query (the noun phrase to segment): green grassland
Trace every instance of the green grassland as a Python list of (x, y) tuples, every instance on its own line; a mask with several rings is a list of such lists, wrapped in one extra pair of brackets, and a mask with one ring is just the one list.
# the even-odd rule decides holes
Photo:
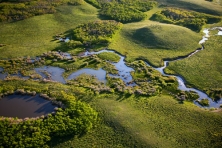
[(109, 46), (110, 49), (114, 49), (119, 52), (127, 56), (126, 61), (132, 61), (137, 58), (141, 58), (146, 60), (153, 65), (158, 66), (162, 66), (162, 60), (166, 58), (175, 58), (179, 56), (183, 56), (188, 54), (192, 52), (201, 47), (198, 43), (202, 36), (186, 28), (174, 25), (160, 23), (146, 20), (142, 22), (135, 23), (125, 24), (119, 35), (116, 38)]
[(104, 94), (96, 97), (90, 104), (99, 111), (101, 119), (103, 119), (97, 127), (88, 134), (80, 138), (71, 139), (68, 141), (61, 143), (54, 147), (120, 147), (186, 147), (208, 147), (220, 145), (222, 141), (217, 141), (214, 135), (217, 135), (222, 128), (220, 124), (221, 115), (203, 110), (194, 106), (190, 103), (180, 104), (169, 96), (165, 95), (150, 98), (131, 96), (132, 97), (127, 97), (116, 95), (108, 95)]
[(71, 6), (65, 5), (57, 7), (57, 12), (54, 14), (47, 14), (39, 16), (32, 17), (28, 19), (11, 23), (1, 23), (0, 32), (0, 44), (5, 44), (6, 46), (0, 48), (0, 53), (1, 51), (0, 58), (2, 59), (7, 58), (11, 58), (25, 56), (34, 56), (39, 55), (46, 51), (52, 50), (61, 45), (54, 41), (53, 37), (57, 34), (63, 33), (71, 29), (73, 29), (78, 25), (89, 21), (98, 20), (97, 13), (97, 9), (86, 3), (86, 4), (79, 6)]

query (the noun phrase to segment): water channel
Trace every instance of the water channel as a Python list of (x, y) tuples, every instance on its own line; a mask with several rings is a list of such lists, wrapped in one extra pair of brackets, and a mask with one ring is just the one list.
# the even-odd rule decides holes
[[(199, 100), (204, 99), (204, 98), (208, 99), (210, 104), (209, 107), (213, 107), (217, 108), (221, 106), (219, 105), (222, 104), (222, 100), (221, 98), (218, 102), (214, 102), (208, 95), (201, 91), (197, 89), (193, 88), (187, 88), (184, 81), (181, 76), (169, 75), (165, 74), (164, 71), (170, 61), (164, 61), (164, 66), (162, 67), (157, 68), (153, 68), (159, 71), (162, 75), (167, 76), (172, 76), (176, 77), (177, 80), (179, 85), (178, 88), (179, 89), (183, 91), (191, 91), (196, 92), (199, 96)], [(39, 68), (35, 68), (35, 71), (41, 75), (44, 78), (60, 82), (65, 84), (66, 82), (62, 75), (63, 74), (65, 70), (61, 68), (57, 67), (49, 66), (44, 66)], [(118, 75), (113, 75), (109, 74), (110, 76), (115, 77), (121, 78), (126, 84), (127, 85), (134, 80), (129, 72), (134, 71), (132, 68), (127, 66), (124, 61), (125, 57), (119, 54), (120, 58), (119, 62), (115, 63), (110, 63), (115, 66), (118, 71)], [(67, 80), (71, 80), (84, 73), (87, 74), (94, 75), (101, 81), (106, 82), (106, 71), (102, 69), (100, 69), (96, 70), (87, 68), (83, 68), (75, 72), (68, 76)], [(203, 44), (206, 40), (207, 41), (210, 36), (209, 34), (211, 29), (212, 30), (218, 29), (219, 30), (217, 35), (222, 35), (222, 30), (221, 32), (220, 27), (214, 27), (216, 28), (208, 29), (204, 29), (203, 32), (205, 34), (199, 44)], [(108, 50), (102, 50), (98, 52), (92, 52), (86, 51), (82, 56), (84, 57), (89, 56), (94, 54), (98, 54), (104, 52), (114, 52), (116, 51)], [(189, 58), (191, 56), (204, 49), (203, 47), (200, 49), (198, 49), (184, 58), (176, 59), (177, 60), (181, 60), (185, 58)], [(4, 78), (6, 75), (0, 73), (0, 79)], [(135, 83), (130, 83), (131, 86), (137, 85)], [(196, 102), (193, 103), (196, 104), (196, 105), (202, 107)], [(67, 58), (71, 57), (68, 53)], [(1, 69), (0, 67), (0, 72), (3, 71), (2, 67)], [(47, 72), (50, 75), (46, 75)], [(148, 63), (146, 64), (150, 66)]]

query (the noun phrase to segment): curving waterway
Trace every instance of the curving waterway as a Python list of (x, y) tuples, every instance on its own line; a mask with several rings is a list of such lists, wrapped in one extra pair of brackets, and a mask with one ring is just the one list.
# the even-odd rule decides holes
[[(165, 76), (174, 76), (177, 80), (179, 85), (178, 88), (179, 89), (183, 91), (191, 91), (196, 92), (199, 96), (199, 100), (204, 99), (208, 99), (209, 101), (209, 106), (207, 107), (212, 107), (219, 108), (222, 103), (222, 99), (218, 100), (220, 101), (215, 102), (205, 93), (199, 90), (194, 88), (190, 88), (186, 87), (185, 82), (181, 76), (171, 75), (166, 74), (164, 71), (168, 64), (170, 62), (178, 60), (181, 60), (185, 58), (188, 58), (195, 54), (204, 49), (202, 45), (202, 48), (197, 50), (186, 56), (185, 57), (170, 61), (164, 61), (164, 66), (162, 67), (157, 68), (153, 67), (155, 69)], [(135, 86), (136, 85), (133, 81), (133, 79), (130, 73), (135, 70), (132, 68), (127, 66), (125, 62), (125, 57), (117, 53), (120, 57), (120, 58), (119, 62), (114, 62), (110, 63), (113, 64), (118, 71), (117, 75), (108, 74), (110, 75), (108, 76), (115, 77), (122, 79), (126, 84), (127, 85)], [(62, 76), (65, 70), (61, 68), (57, 67), (49, 66), (44, 66), (39, 68), (35, 68), (35, 71), (41, 75), (44, 78), (60, 82), (65, 84), (66, 80)], [(68, 76), (67, 80), (75, 79), (78, 76), (84, 73), (96, 76), (98, 80), (105, 82), (106, 82), (106, 71), (102, 69), (100, 69), (96, 70), (87, 68), (83, 68), (75, 72)], [(207, 41), (210, 36), (209, 34), (211, 30), (218, 30), (218, 34), (215, 35), (222, 35), (222, 27), (215, 27), (211, 29), (204, 29), (203, 31), (204, 35), (202, 39), (199, 42), (201, 45)], [(98, 54), (104, 52), (116, 52), (114, 51), (105, 49), (97, 52), (91, 52), (87, 51), (81, 56), (84, 57), (89, 56), (94, 54)], [(1, 74), (2, 68), (0, 68), (0, 79), (2, 79), (6, 76), (5, 74)], [(202, 107), (198, 102), (194, 101), (194, 103), (198, 106)], [(66, 54), (68, 60), (71, 56), (68, 54)], [(147, 65), (152, 67), (152, 66), (147, 63)]]

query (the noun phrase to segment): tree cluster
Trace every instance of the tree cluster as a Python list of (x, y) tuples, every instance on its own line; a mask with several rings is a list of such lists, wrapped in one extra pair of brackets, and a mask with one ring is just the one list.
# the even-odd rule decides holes
[(93, 126), (97, 119), (97, 113), (89, 106), (82, 102), (73, 100), (66, 101), (67, 108), (65, 109), (58, 108), (55, 115), (49, 114), (38, 119), (34, 118), (35, 119), (29, 118), (31, 119), (25, 118), (27, 119), (8, 118), (0, 117), (0, 147), (39, 147), (44, 146), (42, 147), (47, 147), (47, 143), (54, 137), (59, 137), (71, 135), (80, 135), (85, 133), (90, 130)]
[(96, 7), (101, 9), (100, 14), (100, 15), (108, 17), (109, 19), (113, 19), (120, 22), (124, 23), (140, 21), (146, 18), (146, 14), (142, 13), (151, 9), (157, 5), (157, 2), (145, 0), (114, 0), (107, 2), (109, 1), (101, 0), (85, 0)]
[(1, 2), (0, 0), (0, 22), (5, 21), (11, 21), (22, 20), (33, 16), (51, 13), (55, 13), (56, 12), (55, 7), (59, 5), (67, 3), (73, 5), (80, 5), (85, 1), (81, 0), (40, 0), (30, 1), (32, 0), (4, 0)]
[(111, 20), (109, 21), (97, 21), (84, 24), (78, 26), (78, 27), (74, 29), (74, 40), (80, 41), (83, 45), (90, 47), (92, 45), (99, 45), (97, 44), (106, 45), (111, 41), (112, 37), (113, 38), (117, 31), (121, 29), (122, 25), (121, 23), (115, 21), (111, 21)]
[(155, 13), (152, 17), (151, 19), (165, 23), (175, 24), (178, 25), (186, 27), (194, 31), (200, 32), (199, 31), (203, 28), (201, 27), (207, 23), (216, 23), (220, 21), (221, 21), (221, 17), (197, 12), (184, 10), (183, 9), (173, 8), (167, 8), (159, 12)]

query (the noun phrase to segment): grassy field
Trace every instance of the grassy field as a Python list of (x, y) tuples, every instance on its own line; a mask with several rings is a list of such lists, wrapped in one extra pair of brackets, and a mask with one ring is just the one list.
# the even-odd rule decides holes
[(69, 139), (69, 141), (64, 141), (54, 147), (57, 147), (98, 147), (150, 147), (210, 147), (220, 143), (217, 139), (213, 145), (213, 134), (216, 134), (222, 130), (221, 121), (221, 115), (217, 113), (213, 113), (196, 107), (190, 103), (180, 104), (169, 96), (165, 95), (151, 98), (137, 97), (135, 96), (127, 97), (116, 95), (103, 94), (93, 99), (91, 105), (99, 111), (101, 119), (102, 119), (97, 127), (88, 134), (80, 138)]
[(165, 58), (173, 58), (186, 55), (194, 51), (201, 46), (198, 43), (202, 36), (186, 28), (178, 26), (168, 24), (164, 24), (147, 20), (142, 22), (136, 23), (125, 24), (121, 32), (116, 38), (109, 46), (110, 49), (113, 49), (127, 56), (126, 60), (131, 61), (135, 60), (136, 58), (140, 58), (145, 59), (153, 65), (157, 66), (161, 66), (163, 64), (162, 61)]
[(169, 65), (168, 69), (171, 70), (175, 71), (176, 73), (181, 75), (186, 79), (187, 83), (191, 84), (199, 88), (200, 89), (221, 88), (222, 86), (222, 72), (221, 74), (222, 68), (221, 64), (222, 62), (221, 58), (222, 54), (221, 52), (222, 46), (221, 41), (222, 37), (220, 36), (211, 36), (208, 41), (204, 44), (205, 49), (199, 52), (193, 56), (189, 58), (178, 61), (172, 62)]
[(89, 21), (98, 20), (97, 9), (86, 3), (86, 4), (79, 6), (70, 6), (66, 5), (57, 7), (57, 12), (54, 14), (49, 14), (33, 17), (25, 20), (19, 21), (12, 23), (1, 23), (0, 32), (0, 44), (7, 44), (3, 47), (0, 47), (0, 59), (17, 57), (24, 56), (35, 56), (40, 54), (46, 51), (52, 50), (61, 45), (57, 41), (53, 41), (55, 35), (61, 33), (68, 31), (75, 28), (78, 25)]
[(157, 0), (157, 3), (158, 1), (160, 5), (161, 4), (165, 6), (172, 7), (184, 8), (185, 9), (192, 10), (205, 13), (217, 15), (222, 15), (222, 8), (221, 4), (213, 2), (211, 2), (204, 0)]

